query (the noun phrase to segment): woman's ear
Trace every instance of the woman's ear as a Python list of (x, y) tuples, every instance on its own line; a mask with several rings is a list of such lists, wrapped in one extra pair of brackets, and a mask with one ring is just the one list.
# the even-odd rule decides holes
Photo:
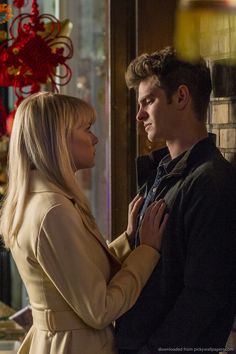
[(189, 90), (187, 86), (185, 85), (180, 85), (177, 90), (176, 93), (176, 101), (177, 105), (180, 110), (184, 109), (189, 103), (191, 99)]

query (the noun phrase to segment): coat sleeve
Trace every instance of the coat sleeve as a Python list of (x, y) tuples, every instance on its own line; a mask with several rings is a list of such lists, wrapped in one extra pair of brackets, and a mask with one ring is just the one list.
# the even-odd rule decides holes
[[(186, 204), (181, 206), (185, 226), (183, 231), (186, 235), (186, 261), (184, 273), (184, 286), (175, 304), (160, 327), (151, 335), (147, 344), (137, 353), (142, 354), (160, 353), (165, 352), (165, 348), (196, 348), (201, 347), (203, 334), (219, 314), (232, 303), (236, 288), (236, 202), (235, 183), (226, 179), (224, 185), (215, 185), (214, 181), (206, 179), (184, 191)], [(234, 312), (232, 307), (230, 317)], [(217, 338), (213, 339), (217, 344)]]
[[(149, 246), (141, 246), (129, 255), (123, 263), (121, 268), (111, 280), (107, 283), (103, 270), (98, 267), (98, 259), (91, 254), (89, 245), (93, 245), (97, 242), (101, 249), (98, 256), (107, 257), (106, 251), (98, 240), (94, 241), (95, 236), (90, 234), (84, 226), (79, 213), (61, 205), (53, 208), (47, 213), (43, 221), (36, 248), (36, 256), (40, 264), (47, 275), (66, 301), (71, 307), (86, 324), (96, 329), (100, 329), (105, 327), (131, 307), (132, 307), (151, 273), (159, 260), (159, 253)], [(110, 261), (106, 260), (107, 268)], [(88, 241), (91, 237), (93, 241)]]
[(118, 237), (108, 245), (108, 246), (110, 250), (120, 261), (124, 261), (124, 260), (131, 252), (131, 248), (125, 232), (123, 234)]

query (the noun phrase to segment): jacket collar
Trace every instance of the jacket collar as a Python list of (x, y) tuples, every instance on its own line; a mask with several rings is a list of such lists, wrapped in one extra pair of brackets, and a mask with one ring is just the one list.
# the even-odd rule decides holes
[[(209, 133), (208, 137), (200, 141), (189, 149), (180, 160), (173, 169), (170, 175), (180, 175), (184, 173), (188, 167), (190, 168), (197, 161), (199, 161), (207, 155), (217, 151), (215, 144), (215, 134)], [(158, 150), (153, 151), (150, 155), (139, 156), (136, 160), (137, 176), (138, 188), (141, 188), (147, 181), (147, 180), (155, 178), (157, 168), (163, 158), (169, 154), (169, 150), (166, 146), (165, 148)]]
[(139, 188), (145, 183), (148, 178), (155, 178), (157, 168), (160, 162), (165, 156), (169, 154), (169, 151), (167, 147), (151, 152), (149, 155), (146, 155), (138, 156), (136, 160), (137, 183)]
[(202, 159), (206, 159), (206, 157), (213, 154), (214, 153), (218, 153), (220, 154), (218, 150), (215, 145), (215, 135), (210, 133), (209, 133), (208, 137), (199, 141), (199, 142), (194, 145), (188, 150), (186, 152), (183, 157), (176, 165), (172, 172), (174, 174), (182, 174), (187, 168), (191, 168), (195, 163), (199, 161), (199, 163)]

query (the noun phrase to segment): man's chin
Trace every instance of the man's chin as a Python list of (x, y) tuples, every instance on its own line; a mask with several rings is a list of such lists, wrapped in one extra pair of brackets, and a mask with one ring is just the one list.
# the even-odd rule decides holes
[(149, 135), (147, 137), (150, 142), (153, 143), (157, 142), (159, 139), (157, 136)]

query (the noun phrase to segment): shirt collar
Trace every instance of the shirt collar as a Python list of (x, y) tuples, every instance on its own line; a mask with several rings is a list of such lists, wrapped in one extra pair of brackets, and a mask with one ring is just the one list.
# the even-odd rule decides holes
[(171, 172), (175, 167), (180, 160), (182, 160), (182, 159), (186, 153), (186, 151), (185, 151), (179, 155), (173, 159), (172, 160), (170, 154), (167, 154), (160, 162), (159, 166), (162, 166), (165, 170), (167, 174)]

